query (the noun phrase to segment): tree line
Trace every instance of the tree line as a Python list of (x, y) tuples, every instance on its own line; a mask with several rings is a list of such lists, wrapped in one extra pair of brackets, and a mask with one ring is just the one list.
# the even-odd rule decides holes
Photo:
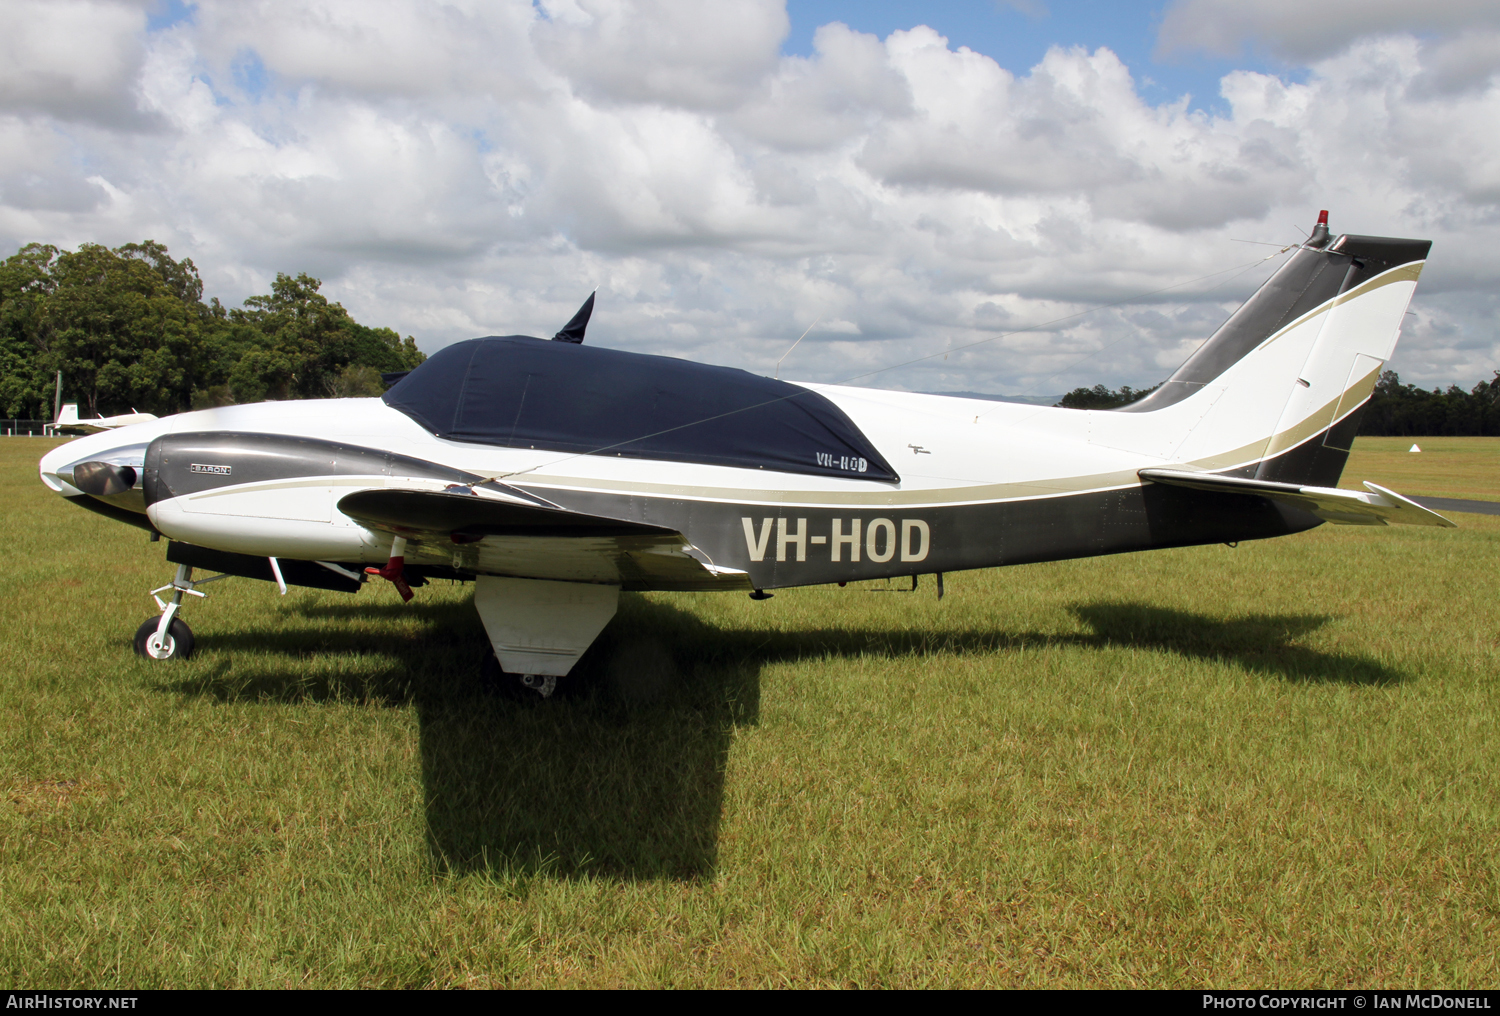
[[(1359, 432), (1361, 436), (1429, 437), (1440, 436), (1500, 436), (1500, 370), (1492, 380), (1478, 382), (1468, 393), (1456, 385), (1429, 391), (1410, 384), (1402, 385), (1396, 371), (1385, 371), (1381, 375), (1361, 418)], [(1136, 401), (1156, 388), (1137, 391), (1123, 385), (1117, 392), (1101, 384), (1091, 388), (1077, 388), (1063, 396), (1056, 406), (1078, 409), (1112, 409)]]
[(205, 303), (198, 270), (190, 259), (173, 260), (165, 246), (149, 240), (113, 248), (88, 243), (71, 252), (46, 244), (27, 244), (0, 265), (0, 416), (52, 419), (56, 373), (61, 370), (64, 400), (79, 402), (81, 416), (110, 415), (134, 410), (163, 416), (190, 409), (267, 400), (367, 396), (383, 393), (380, 372), (410, 370), (425, 359), (412, 337), (356, 323), (346, 309), (322, 296), (318, 278), (278, 274), (269, 294), (249, 297), (240, 308), (225, 308), (216, 297)]
[(1136, 390), (1127, 385), (1123, 386), (1117, 391), (1108, 388), (1101, 383), (1091, 388), (1079, 387), (1065, 394), (1054, 406), (1073, 409), (1114, 409), (1138, 400), (1156, 390), (1160, 385), (1148, 389)]

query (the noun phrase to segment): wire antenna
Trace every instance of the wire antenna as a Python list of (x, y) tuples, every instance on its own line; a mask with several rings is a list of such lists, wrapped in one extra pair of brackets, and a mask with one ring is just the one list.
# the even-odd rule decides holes
[(779, 368), (781, 364), (810, 332), (821, 320), (821, 316), (811, 324), (776, 363), (773, 375), (773, 379), (779, 379)]

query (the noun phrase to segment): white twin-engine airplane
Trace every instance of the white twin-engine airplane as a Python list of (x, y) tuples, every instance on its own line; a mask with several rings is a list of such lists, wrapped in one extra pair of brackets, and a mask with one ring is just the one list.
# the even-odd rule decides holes
[[(1117, 411), (1084, 411), (775, 380), (734, 369), (582, 345), (593, 297), (554, 340), (517, 336), (477, 338), (447, 346), (394, 384), (382, 398), (262, 403), (186, 413), (76, 440), (49, 452), (39, 464), (43, 483), (80, 506), (169, 538), (167, 559), (178, 566), (169, 597), (136, 634), (136, 650), (156, 660), (188, 656), (194, 639), (179, 613), (184, 595), (225, 574), (355, 593), (370, 572), (390, 580), (403, 598), (431, 577), (469, 580), (493, 649), (484, 670), (548, 696), (614, 615), (620, 590), (763, 590), (980, 568), (1187, 545), (1226, 543), (1298, 533), (1323, 523), (1453, 525), (1443, 517), (1370, 482), (1366, 492), (1336, 489), (1363, 407), (1392, 352), (1430, 242), (1343, 234), (1331, 243), (1324, 213), (1309, 240), (1153, 394)], [(221, 573), (195, 582), (195, 568)]]
[(87, 435), (147, 422), (155, 421), (159, 418), (152, 414), (135, 412), (109, 417), (98, 417), (90, 419), (80, 419), (78, 415), (78, 406), (75, 402), (62, 405), (55, 421), (46, 428), (56, 434)]

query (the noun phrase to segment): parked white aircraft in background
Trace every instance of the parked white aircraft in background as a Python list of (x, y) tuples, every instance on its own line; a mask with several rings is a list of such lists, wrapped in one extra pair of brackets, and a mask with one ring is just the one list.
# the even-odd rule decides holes
[(87, 437), (53, 450), (39, 464), (43, 482), (75, 504), (168, 537), (172, 599), (136, 633), (136, 650), (157, 660), (190, 654), (194, 641), (178, 610), (196, 569), (357, 592), (369, 572), (390, 580), (405, 599), (430, 576), (469, 580), (494, 651), (484, 666), (547, 696), (613, 616), (620, 590), (751, 590), (938, 573), (963, 569), (1287, 535), (1322, 523), (1452, 525), (1413, 501), (1367, 482), (1363, 492), (1336, 489), (1363, 408), (1392, 350), (1430, 244), (1426, 241), (1345, 235), (1330, 242), (1325, 213), (1309, 240), (1155, 393), (1117, 411), (1084, 411), (775, 380), (733, 369), (582, 345), (593, 297), (552, 341), (523, 336), (478, 338), (446, 347), (400, 380), (382, 398), (268, 403), (193, 412)]
[(44, 426), (44, 432), (51, 434), (86, 435), (159, 420), (154, 414), (135, 412), (108, 417), (98, 417), (81, 421), (78, 416), (78, 407), (76, 403), (63, 404), (56, 420), (52, 423)]

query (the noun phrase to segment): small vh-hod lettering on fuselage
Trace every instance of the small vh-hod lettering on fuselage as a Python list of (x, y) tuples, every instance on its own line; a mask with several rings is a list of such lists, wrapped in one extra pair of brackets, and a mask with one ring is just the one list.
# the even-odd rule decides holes
[(865, 473), (868, 468), (868, 462), (865, 458), (853, 456), (819, 452), (815, 454), (817, 464), (821, 467), (859, 473)]
[(811, 534), (807, 518), (763, 518), (758, 522), (750, 517), (741, 517), (749, 558), (754, 562), (764, 561), (768, 552), (774, 551), (776, 561), (806, 561), (810, 547), (827, 547), (831, 562), (860, 562), (862, 558), (878, 563), (888, 562), (898, 555), (901, 562), (919, 562), (925, 560), (931, 547), (931, 535), (928, 523), (920, 519), (899, 519), (877, 518), (866, 521), (861, 518), (833, 518), (828, 533)]

